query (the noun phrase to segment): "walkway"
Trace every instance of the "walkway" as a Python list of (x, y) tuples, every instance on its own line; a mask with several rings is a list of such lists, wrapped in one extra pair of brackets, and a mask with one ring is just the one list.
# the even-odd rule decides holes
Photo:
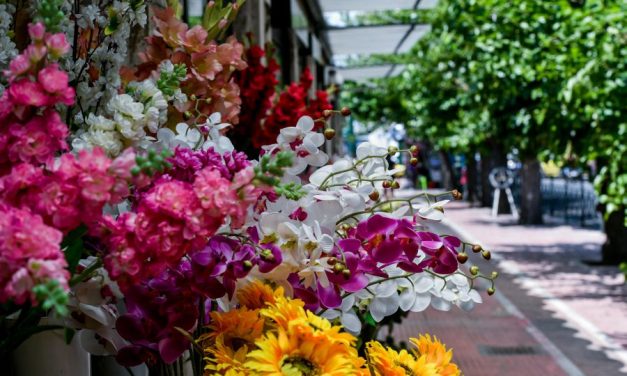
[(401, 327), (395, 329), (395, 338), (406, 338), (420, 332), (428, 332), (438, 336), (454, 349), (455, 358), (466, 376), (512, 376), (523, 375), (612, 376), (627, 372), (627, 287), (616, 267), (604, 266), (589, 266), (600, 259), (599, 249), (604, 239), (602, 232), (559, 225), (525, 227), (516, 225), (512, 219), (505, 216), (492, 219), (487, 208), (471, 208), (465, 202), (448, 204), (446, 212), (447, 219), (440, 224), (442, 233), (457, 233), (466, 240), (479, 243), (491, 250), (494, 257), (489, 263), (474, 255), (469, 259), (485, 271), (497, 270), (501, 275), (497, 281), (497, 293), (492, 297), (484, 295), (484, 302), (469, 313), (456, 309), (449, 312), (429, 311), (409, 316)]

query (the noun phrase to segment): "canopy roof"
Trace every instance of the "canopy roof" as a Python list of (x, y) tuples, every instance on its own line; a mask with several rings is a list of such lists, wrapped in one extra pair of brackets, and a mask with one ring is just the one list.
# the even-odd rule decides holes
[(430, 30), (430, 25), (410, 24), (380, 25), (374, 26), (347, 26), (346, 19), (350, 19), (368, 12), (389, 10), (408, 9), (422, 9), (431, 8), (436, 5), (437, 0), (319, 0), (328, 28), (327, 32), (333, 54), (333, 61), (343, 79), (362, 81), (370, 78), (390, 76), (400, 73), (404, 67), (400, 66), (385, 65), (370, 67), (349, 67), (346, 63), (351, 58), (366, 57), (373, 54), (394, 54), (408, 52), (422, 36)]

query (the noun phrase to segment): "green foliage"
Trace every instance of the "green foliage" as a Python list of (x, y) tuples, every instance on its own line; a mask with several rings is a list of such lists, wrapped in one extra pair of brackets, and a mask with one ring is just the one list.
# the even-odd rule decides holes
[(161, 71), (157, 82), (157, 86), (162, 93), (168, 97), (173, 96), (176, 90), (180, 88), (180, 84), (186, 77), (187, 71), (187, 67), (183, 64), (174, 64), (174, 69), (170, 72)]
[(150, 149), (144, 157), (140, 155), (136, 156), (136, 166), (131, 169), (131, 173), (136, 176), (142, 173), (151, 176), (158, 172), (162, 172), (167, 169), (171, 168), (171, 164), (165, 160), (173, 154), (169, 149), (164, 149), (158, 154), (154, 149)]
[(82, 225), (77, 228), (73, 230), (64, 237), (61, 247), (64, 251), (65, 257), (68, 264), (68, 269), (73, 276), (77, 266), (79, 262), (82, 257), (84, 246), (82, 237), (87, 233), (87, 227), (84, 225)]
[(410, 53), (415, 59), (401, 76), (360, 86), (350, 93), (350, 101), (357, 103), (363, 99), (368, 105), (352, 110), (356, 116), (371, 120), (399, 121), (408, 124), (410, 133), (428, 140), (440, 148), (462, 152), (493, 148), (497, 145), (507, 150), (517, 149), (523, 158), (541, 156), (559, 159), (567, 153), (574, 153), (581, 161), (596, 160), (603, 171), (597, 186), (608, 210), (619, 210), (625, 207), (625, 169), (627, 158), (625, 151), (627, 80), (627, 33), (625, 27), (627, 8), (624, 2), (608, 0), (568, 1), (442, 0), (431, 15), (432, 31), (419, 41)]
[(37, 285), (33, 287), (33, 291), (35, 294), (37, 299), (41, 305), (41, 308), (46, 311), (51, 309), (59, 315), (65, 317), (68, 313), (67, 305), (68, 301), (68, 296), (66, 292), (57, 280), (50, 280), (45, 283)]
[(47, 32), (58, 32), (60, 23), (65, 17), (65, 15), (61, 9), (61, 7), (64, 2), (63, 0), (40, 0), (37, 4), (35, 10), (35, 20), (41, 22), (45, 25)]
[(288, 183), (282, 183), (281, 178), (284, 174), (284, 169), (292, 166), (293, 160), (293, 156), (292, 152), (282, 151), (273, 156), (266, 154), (261, 157), (259, 163), (255, 168), (255, 181), (262, 184), (274, 187), (276, 193), (289, 199), (296, 200), (304, 196), (305, 192), (300, 185), (292, 182)]

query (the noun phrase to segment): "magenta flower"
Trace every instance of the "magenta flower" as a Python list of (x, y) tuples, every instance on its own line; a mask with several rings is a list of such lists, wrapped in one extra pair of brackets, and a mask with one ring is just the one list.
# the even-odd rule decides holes
[(418, 235), (421, 240), (421, 249), (428, 257), (418, 265), (423, 268), (427, 267), (440, 274), (450, 274), (456, 271), (458, 267), (457, 254), (456, 248), (460, 246), (461, 242), (457, 237), (451, 236), (442, 237), (430, 232), (419, 232)]
[(364, 247), (373, 260), (385, 264), (390, 264), (398, 262), (400, 268), (412, 268), (414, 258), (416, 258), (419, 247), (418, 238), (410, 221), (402, 219), (396, 219), (377, 214), (359, 223), (357, 227), (356, 236), (361, 240), (365, 242)]

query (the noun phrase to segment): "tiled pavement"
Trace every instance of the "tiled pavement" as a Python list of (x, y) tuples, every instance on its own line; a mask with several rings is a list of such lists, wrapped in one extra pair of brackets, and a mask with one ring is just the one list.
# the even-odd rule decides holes
[(410, 315), (393, 333), (395, 338), (402, 339), (419, 333), (428, 332), (437, 336), (454, 349), (455, 358), (466, 376), (508, 376), (563, 375), (612, 376), (627, 373), (627, 287), (616, 267), (604, 266), (589, 266), (586, 262), (600, 259), (599, 248), (605, 237), (599, 231), (558, 225), (544, 226), (519, 226), (509, 217), (490, 218), (489, 209), (468, 207), (466, 203), (452, 203), (447, 206), (446, 219), (438, 230), (448, 233), (457, 232), (464, 238), (489, 246), (495, 257), (488, 263), (475, 256), (469, 260), (487, 271), (498, 270), (501, 275), (497, 281), (497, 294), (491, 298), (484, 294), (484, 302), (469, 313), (456, 309), (447, 312), (439, 312), (432, 309), (422, 313)]

